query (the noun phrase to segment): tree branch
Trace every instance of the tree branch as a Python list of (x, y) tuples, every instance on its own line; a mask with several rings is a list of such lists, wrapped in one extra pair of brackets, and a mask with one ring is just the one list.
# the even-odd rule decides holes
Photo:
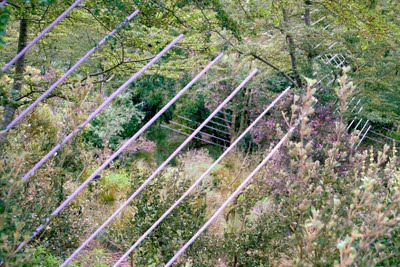
[(177, 21), (177, 22), (186, 28), (191, 29), (191, 27), (187, 26), (184, 21), (183, 21), (175, 14), (174, 10), (172, 10), (166, 7), (165, 5), (161, 4), (161, 1), (157, 1), (151, 0), (152, 3), (153, 1), (153, 3), (158, 5), (162, 8), (164, 9), (172, 15)]
[[(15, 100), (15, 102), (22, 100), (23, 98), (27, 98), (31, 95), (36, 94), (34, 93), (41, 94), (42, 94), (46, 91), (42, 91), (39, 90), (35, 91), (31, 91), (28, 93), (22, 96)], [(60, 98), (64, 100), (68, 100), (67, 98), (61, 95), (56, 94), (52, 94), (45, 98), (48, 99), (56, 97)], [(20, 102), (19, 101), (18, 106), (22, 106), (26, 104), (31, 103), (31, 101), (23, 101), (25, 102)]]
[(8, 2), (5, 4), (8, 5), (17, 9), (21, 9), (21, 7), (16, 4)]
[[(254, 53), (252, 53), (248, 54), (266, 64), (283, 75), (286, 79), (294, 85), (294, 86), (299, 87), (297, 83), (288, 75), (283, 71), (274, 65), (270, 62), (265, 59), (262, 58)], [(214, 32), (218, 35), (223, 39), (229, 43), (232, 47), (236, 49), (239, 54), (247, 55), (237, 47), (229, 40), (219, 32), (215, 29), (212, 29), (211, 27), (210, 31)], [(207, 23), (211, 26), (211, 23), (208, 18), (205, 14), (203, 10), (199, 7), (200, 10)]]
[(111, 71), (124, 64), (134, 63), (145, 62), (143, 61), (148, 61), (154, 58), (155, 57), (152, 57), (148, 58), (139, 60), (123, 61), (122, 61), (114, 66), (104, 71), (92, 74), (89, 74), (90, 77), (92, 77), (107, 73)]
[(250, 53), (251, 56), (262, 62), (266, 64), (277, 71), (281, 74), (294, 85), (297, 87), (299, 87), (295, 81), (288, 75), (280, 69), (267, 60), (263, 58), (262, 58), (254, 53)]
[(135, 63), (137, 63), (150, 60), (154, 58), (155, 57), (151, 57), (149, 58), (137, 60), (126, 61), (122, 61), (118, 63), (112, 67), (103, 71), (87, 75), (87, 76), (80, 81), (81, 82), (85, 81), (88, 77), (93, 77), (108, 73), (109, 72), (119, 67), (124, 64)]

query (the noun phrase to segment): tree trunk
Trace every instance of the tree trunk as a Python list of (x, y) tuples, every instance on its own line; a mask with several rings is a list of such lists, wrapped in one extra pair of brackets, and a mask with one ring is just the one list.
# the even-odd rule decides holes
[(302, 83), (301, 78), (298, 72), (296, 54), (295, 56), (296, 50), (295, 45), (293, 37), (289, 32), (289, 20), (287, 12), (287, 9), (283, 9), (283, 19), (285, 26), (286, 41), (287, 41), (289, 49), (289, 51), (294, 78), (298, 87), (302, 87)]
[(234, 256), (233, 265), (231, 266), (236, 267), (237, 265), (238, 259), (237, 255)]
[(233, 143), (235, 139), (236, 128), (236, 124), (238, 113), (238, 109), (236, 104), (232, 109), (232, 116), (231, 123), (231, 127), (229, 131), (230, 144), (231, 143)]
[(305, 11), (304, 20), (307, 27), (311, 26), (311, 9), (310, 11), (311, 1), (309, 0), (305, 0)]
[[(25, 57), (24, 55), (17, 60), (15, 68), (14, 81), (11, 92), (10, 96), (4, 108), (3, 121), (2, 129), (4, 129), (7, 125), (11, 123), (14, 118), (15, 112), (17, 108), (17, 104), (13, 101), (19, 94), (22, 87), (23, 79), (25, 64)], [(21, 18), (20, 23), (19, 35), (18, 42), (18, 53), (25, 48), (27, 42), (28, 34), (28, 20), (25, 18)], [(3, 132), (5, 133), (0, 134), (0, 151), (5, 143), (7, 136), (7, 132)]]
[[(242, 133), (245, 129), (247, 126), (248, 121), (249, 117), (249, 113), (251, 106), (251, 98), (253, 93), (253, 89), (254, 88), (250, 89), (247, 88), (246, 90), (244, 102), (245, 102), (244, 105), (241, 115), (239, 129), (236, 135), (238, 135)], [(235, 136), (235, 140), (237, 137), (238, 136)]]
[[(310, 42), (308, 42), (307, 47), (307, 54), (308, 70), (308, 74), (306, 75), (311, 75), (310, 77), (312, 76), (313, 68), (313, 60), (314, 56), (313, 49), (313, 44)], [(304, 0), (305, 6), (304, 20), (306, 27), (307, 25), (307, 30), (310, 30), (311, 28), (311, 0)], [(310, 34), (307, 34), (307, 39), (310, 40)]]

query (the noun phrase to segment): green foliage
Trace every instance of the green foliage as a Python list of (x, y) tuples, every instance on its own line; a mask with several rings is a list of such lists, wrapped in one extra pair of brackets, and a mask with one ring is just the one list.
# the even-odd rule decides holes
[(1, 7), (0, 8), (0, 46), (1, 48), (4, 44), (4, 41), (2, 37), (6, 34), (5, 33), (6, 26), (8, 22), (10, 16), (10, 12), (8, 8), (4, 6), (3, 6)]
[[(15, 128), (9, 132), (0, 167), (0, 260), (7, 266), (56, 266), (116, 207), (140, 185), (186, 138), (158, 126), (181, 115), (200, 123), (255, 67), (261, 71), (224, 109), (233, 117), (229, 136), (232, 140), (283, 90), (299, 77), (329, 78), (336, 81), (316, 92), (307, 86), (304, 98), (295, 95), (279, 102), (277, 108), (220, 164), (191, 196), (149, 236), (130, 258), (137, 266), (159, 266), (171, 257), (178, 247), (192, 235), (251, 171), (288, 126), (292, 126), (301, 115), (305, 119), (286, 145), (206, 233), (190, 247), (178, 264), (188, 266), (399, 266), (399, 174), (397, 152), (384, 147), (382, 151), (358, 152), (353, 149), (359, 138), (345, 133), (345, 121), (355, 116), (346, 106), (352, 94), (360, 98), (365, 108), (359, 116), (378, 126), (391, 128), (390, 136), (399, 140), (398, 130), (400, 113), (399, 84), (399, 6), (396, 1), (382, 0), (319, 1), (308, 6), (307, 1), (173, 0), (162, 1), (122, 0), (101, 1), (86, 0), (25, 55), (24, 74), (21, 91), (11, 93), (14, 82), (15, 67), (1, 75), (0, 114), (5, 119), (4, 106), (11, 99), (19, 112), (30, 104), (106, 34), (138, 7), (141, 14), (93, 55)], [(110, 253), (123, 253), (210, 165), (222, 153), (220, 148), (193, 141), (185, 150), (117, 219), (88, 251), (88, 256), (76, 259), (80, 267), (91, 261), (96, 266), (109, 266)], [(222, 59), (149, 129), (145, 135), (103, 171), (100, 182), (94, 182), (22, 252), (12, 257), (13, 250), (41, 221), (126, 140), (157, 112), (221, 50), (226, 54)], [(71, 1), (15, 1), (0, 10), (0, 65), (16, 55), (20, 19), (27, 19), (29, 41), (69, 6)], [(174, 38), (183, 32), (186, 38), (167, 53), (83, 130), (82, 136), (64, 147), (24, 185), (18, 182), (23, 173), (84, 120), (94, 109)], [(319, 56), (324, 56), (333, 42), (338, 42), (328, 53), (343, 53), (351, 69), (343, 70), (325, 64)], [(310, 18), (312, 23), (326, 15), (326, 20), (312, 26), (307, 25), (306, 11), (316, 10)], [(340, 116), (333, 114), (335, 101), (339, 103)], [(321, 30), (329, 24), (334, 28), (334, 34)], [(351, 76), (356, 87), (351, 86), (342, 74)], [(314, 108), (313, 95), (317, 96), (318, 103)]]
[[(385, 146), (384, 151), (375, 154), (372, 147), (370, 153), (353, 154), (347, 150), (346, 142), (355, 143), (354, 137), (346, 138), (340, 122), (336, 124), (336, 141), (326, 147), (328, 158), (323, 162), (313, 161), (310, 139), (314, 133), (305, 119), (298, 133), (289, 144), (288, 158), (277, 155), (276, 164), (269, 164), (257, 180), (241, 196), (236, 199), (232, 208), (227, 210), (224, 217), (226, 221), (223, 237), (216, 235), (213, 239), (218, 241), (208, 244), (210, 251), (225, 251), (219, 258), (225, 264), (236, 264), (246, 266), (268, 266), (272, 265), (291, 266), (329, 266), (334, 265), (345, 266), (360, 265), (367, 266), (376, 265), (380, 266), (395, 265), (399, 262), (395, 258), (398, 253), (398, 236), (400, 205), (400, 193), (398, 186), (400, 175), (396, 150), (388, 157), (389, 148)], [(312, 98), (307, 93), (300, 108), (303, 118), (312, 111), (310, 107)], [(209, 257), (213, 257), (212, 252), (208, 252)], [(340, 97), (345, 97), (343, 90)]]
[[(58, 187), (49, 182), (45, 183), (45, 179), (41, 179), (35, 180), (35, 184), (25, 185), (20, 181), (22, 158), (17, 158), (16, 162), (10, 162), (6, 160), (2, 160), (0, 167), (0, 184), (2, 188), (0, 198), (0, 261), (4, 262), (4, 266), (36, 266), (31, 262), (41, 262), (41, 258), (50, 265), (42, 265), (44, 266), (53, 266), (56, 261), (56, 257), (61, 257), (70, 252), (75, 245), (82, 232), (84, 223), (73, 219), (79, 210), (74, 207), (69, 207), (59, 217), (55, 218), (47, 229), (42, 234), (23, 250), (13, 255), (14, 252), (20, 243), (30, 237), (34, 229), (41, 223), (41, 219), (47, 216), (49, 208), (57, 202), (60, 193)], [(42, 249), (36, 254), (32, 254), (35, 248), (35, 242), (41, 245), (46, 252), (44, 254)], [(55, 179), (60, 179), (60, 177), (55, 177)]]
[(55, 267), (60, 265), (61, 264), (60, 260), (56, 258), (43, 247), (39, 247), (41, 246), (37, 247), (35, 252), (34, 253), (32, 258), (33, 264), (32, 263), (33, 266), (50, 267)]
[[(141, 104), (141, 109), (145, 115), (144, 120), (148, 120), (154, 116), (175, 94), (179, 90), (183, 87), (183, 81), (178, 80), (159, 75), (151, 75), (144, 77), (133, 84), (132, 94), (132, 98), (134, 103)], [(174, 105), (169, 110), (163, 114), (159, 120), (170, 120), (174, 111)]]
[[(160, 164), (166, 160), (172, 153), (185, 139), (185, 137), (181, 135), (173, 134), (171, 135), (170, 131), (161, 127), (157, 126), (153, 126), (148, 134), (148, 138), (156, 143), (156, 150), (154, 151), (156, 163)], [(171, 162), (172, 165), (176, 164), (176, 160), (174, 158)]]
[(130, 136), (129, 134), (138, 130), (138, 127), (144, 116), (143, 112), (139, 111), (138, 105), (134, 104), (129, 93), (126, 93), (119, 96), (117, 100), (97, 117), (93, 121), (90, 125), (90, 129), (86, 131), (84, 138), (90, 143), (99, 147), (110, 147), (115, 149), (120, 142), (125, 139), (126, 136)]
[(181, 103), (178, 109), (178, 113), (179, 112), (184, 116), (191, 119), (191, 120), (199, 122), (205, 120), (210, 114), (209, 110), (206, 107), (206, 98), (205, 94), (200, 92), (196, 92), (191, 94), (190, 97), (185, 98)]
[(26, 228), (31, 219), (29, 217), (30, 212), (23, 206), (17, 205), (21, 197), (22, 199), (20, 192), (15, 192), (21, 185), (18, 181), (18, 176), (17, 176), (19, 164), (17, 162), (14, 166), (6, 164), (3, 160), (0, 166), (0, 185), (2, 189), (0, 192), (0, 261), (6, 266), (29, 266), (29, 255), (21, 253), (19, 253), (14, 257), (11, 256), (15, 249), (25, 236), (29, 234)]
[(45, 155), (49, 149), (50, 149), (56, 144), (60, 130), (55, 123), (59, 118), (51, 109), (51, 107), (47, 105), (39, 105), (36, 109), (29, 117), (29, 122), (22, 122), (23, 129), (16, 134), (11, 134), (10, 142), (14, 144), (13, 149), (15, 151), (20, 151), (20, 152), (29, 150), (32, 154), (32, 158), (37, 159)]
[(214, 250), (223, 252), (226, 257), (226, 263), (230, 265), (235, 263), (241, 266), (272, 266), (275, 258), (280, 254), (288, 251), (288, 244), (287, 239), (290, 234), (285, 221), (283, 217), (271, 210), (266, 213), (261, 215), (253, 222), (248, 222), (242, 232), (228, 232), (224, 234), (223, 238), (217, 238), (216, 247), (214, 244)]
[[(136, 239), (147, 230), (151, 223), (153, 223), (184, 191), (188, 187), (190, 180), (186, 180), (182, 172), (177, 171), (173, 171), (159, 177), (133, 201), (129, 210), (122, 215), (122, 219), (115, 223), (103, 234), (105, 243), (116, 244), (126, 249), (131, 243), (131, 240)], [(167, 260), (178, 247), (183, 240), (187, 240), (198, 227), (204, 223), (204, 217), (205, 207), (204, 203), (201, 199), (203, 195), (201, 193), (195, 193), (185, 205), (180, 205), (143, 243), (138, 249), (134, 257), (134, 264), (144, 266), (156, 266)], [(132, 170), (136, 175), (132, 185), (135, 190), (151, 173), (136, 168), (136, 170)], [(198, 247), (198, 244), (193, 251), (194, 256)]]
[[(308, 188), (287, 196), (287, 200), (281, 207), (292, 217), (288, 220), (299, 223), (291, 237), (294, 254), (287, 254), (287, 264), (293, 265), (312, 264), (318, 264), (328, 265), (341, 263), (344, 267), (354, 264), (365, 265), (386, 264), (390, 262), (395, 262), (392, 255), (398, 254), (398, 246), (394, 245), (397, 239), (398, 223), (396, 217), (400, 210), (397, 190), (388, 190), (385, 184), (398, 184), (398, 171), (393, 163), (397, 159), (393, 156), (385, 170), (377, 168), (385, 160), (386, 154), (380, 153), (377, 160), (372, 159), (368, 162), (366, 153), (361, 158), (362, 169), (354, 168), (344, 176), (332, 177), (332, 171), (328, 164), (321, 170), (319, 176), (323, 178), (322, 183), (316, 180), (314, 185)], [(338, 166), (340, 162), (335, 162)]]
[(126, 190), (130, 185), (130, 177), (126, 174), (122, 172), (118, 173), (113, 173), (106, 176), (101, 179), (99, 187), (100, 192), (97, 197), (100, 202), (108, 203), (109, 204), (117, 200), (121, 193), (125, 192)]
[(111, 174), (105, 177), (104, 178), (105, 183), (109, 183), (107, 184), (113, 183), (117, 185), (122, 188), (129, 186), (129, 178), (125, 175), (127, 174), (120, 173), (116, 173), (118, 174)]

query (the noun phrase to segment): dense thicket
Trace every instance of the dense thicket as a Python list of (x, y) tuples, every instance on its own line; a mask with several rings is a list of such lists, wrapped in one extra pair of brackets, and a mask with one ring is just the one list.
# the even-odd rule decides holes
[[(82, 56), (136, 8), (141, 12), (94, 54), (13, 129), (0, 132), (0, 266), (57, 266), (123, 202), (179, 145), (185, 137), (160, 126), (178, 121), (188, 134), (245, 78), (252, 69), (259, 68), (259, 74), (225, 107), (220, 124), (206, 130), (209, 134), (232, 141), (258, 116), (277, 94), (289, 86), (293, 87), (293, 92), (273, 109), (207, 178), (200, 188), (168, 217), (130, 257), (131, 266), (161, 266), (200, 227), (256, 166), (295, 121), (306, 114), (307, 118), (285, 146), (207, 232), (189, 248), (178, 264), (185, 266), (340, 266), (394, 266), (399, 264), (400, 242), (400, 172), (396, 146), (400, 140), (400, 53), (400, 6), (396, 0), (315, 0), (264, 1), (220, 0), (194, 1), (88, 0), (83, 2), (12, 67), (0, 75), (0, 124), (2, 130), (25, 108), (34, 101)], [(212, 164), (222, 151), (220, 147), (195, 139), (167, 168), (76, 260), (76, 266), (109, 266)], [(70, 5), (73, 1), (41, 0), (9, 0), (0, 10), (0, 63), (1, 67)], [(147, 131), (103, 172), (99, 181), (91, 183), (49, 226), (22, 251), (13, 256), (16, 246), (83, 181), (176, 94), (219, 52), (225, 52), (223, 59), (197, 83)], [(21, 182), (21, 177), (123, 83), (182, 32), (186, 37), (134, 83), (26, 182)], [(355, 151), (360, 138), (359, 131), (345, 129), (355, 116), (369, 122), (375, 131), (393, 139), (376, 136), (377, 141), (367, 140)], [(326, 55), (345, 55), (346, 70), (324, 62)], [(305, 77), (319, 80), (329, 76), (321, 86), (311, 89)], [(358, 98), (363, 109), (353, 107)], [(210, 138), (214, 142), (222, 146), (221, 139)]]

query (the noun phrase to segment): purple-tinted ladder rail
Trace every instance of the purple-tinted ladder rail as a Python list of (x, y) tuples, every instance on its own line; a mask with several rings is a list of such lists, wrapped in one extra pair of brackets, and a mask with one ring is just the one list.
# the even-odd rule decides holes
[(28, 180), (32, 176), (34, 172), (38, 169), (52, 156), (62, 147), (67, 143), (78, 133), (90, 122), (115, 98), (120, 94), (134, 81), (141, 75), (157, 61), (166, 53), (178, 42), (185, 36), (180, 35), (169, 44), (156, 56), (141, 69), (137, 72), (130, 78), (120, 87), (107, 98), (88, 118), (75, 129), (58, 144), (49, 152), (37, 163), (36, 163), (34, 167), (27, 172), (22, 179), (24, 181)]
[(186, 197), (192, 192), (193, 192), (198, 185), (203, 181), (205, 177), (209, 175), (214, 168), (220, 163), (227, 154), (235, 148), (235, 147), (250, 131), (275, 105), (277, 103), (285, 96), (290, 92), (291, 88), (289, 87), (281, 93), (249, 126), (220, 156), (190, 187), (161, 217), (134, 243), (131, 247), (114, 265), (114, 267), (118, 266), (125, 261), (129, 254), (133, 252), (148, 235), (169, 215), (179, 204), (183, 202)]
[(5, 65), (2, 68), (2, 72), (4, 72), (7, 70), (19, 59), (27, 52), (44, 36), (55, 26), (63, 19), (76, 7), (84, 0), (77, 0), (66, 10), (48, 26), (36, 37), (23, 49), (11, 60)]
[(90, 50), (81, 58), (63, 75), (53, 84), (41, 95), (27, 108), (23, 111), (7, 126), (5, 130), (9, 130), (21, 121), (24, 116), (28, 113), (52, 92), (58, 86), (74, 71), (83, 63), (94, 53), (121, 28), (128, 24), (130, 20), (131, 20), (140, 12), (136, 9), (132, 14), (127, 17), (124, 21), (108, 34), (94, 47)]
[[(155, 57), (140, 70), (137, 72), (129, 79), (117, 90), (109, 97), (89, 116), (85, 122), (80, 125), (64, 139), (61, 143), (56, 146), (29, 172), (24, 176), (23, 180), (26, 181), (33, 173), (39, 167), (66, 143), (87, 124), (100, 112), (116, 97), (123, 91), (135, 80), (174, 46), (178, 42), (185, 36), (180, 35), (176, 38), (169, 44)], [(67, 199), (56, 208), (49, 217), (44, 220), (44, 223), (39, 226), (34, 232), (31, 237), (21, 243), (20, 244), (14, 253), (14, 254), (20, 250), (44, 229), (51, 219), (59, 214), (83, 189), (87, 185), (88, 181), (84, 181), (86, 182), (76, 189)], [(92, 180), (95, 177), (91, 177)]]
[[(285, 135), (272, 150), (263, 160), (252, 172), (239, 186), (228, 198), (221, 206), (213, 215), (193, 236), (185, 245), (181, 247), (175, 255), (169, 260), (165, 266), (168, 267), (172, 265), (177, 259), (181, 254), (183, 254), (188, 247), (208, 228), (208, 226), (212, 224), (223, 211), (241, 192), (251, 181), (253, 178), (261, 169), (274, 155), (286, 141), (291, 133), (294, 131), (297, 125), (291, 127)], [(120, 264), (116, 264), (112, 267), (118, 266)]]
[(114, 218), (120, 214), (124, 208), (128, 206), (151, 182), (180, 152), (201, 130), (240, 90), (248, 83), (257, 72), (257, 70), (253, 70), (247, 77), (222, 103), (215, 109), (187, 139), (164, 161), (144, 182), (112, 215), (81, 245), (70, 257), (69, 259), (60, 266), (65, 267), (81, 250), (103, 230), (108, 224), (112, 222)]

